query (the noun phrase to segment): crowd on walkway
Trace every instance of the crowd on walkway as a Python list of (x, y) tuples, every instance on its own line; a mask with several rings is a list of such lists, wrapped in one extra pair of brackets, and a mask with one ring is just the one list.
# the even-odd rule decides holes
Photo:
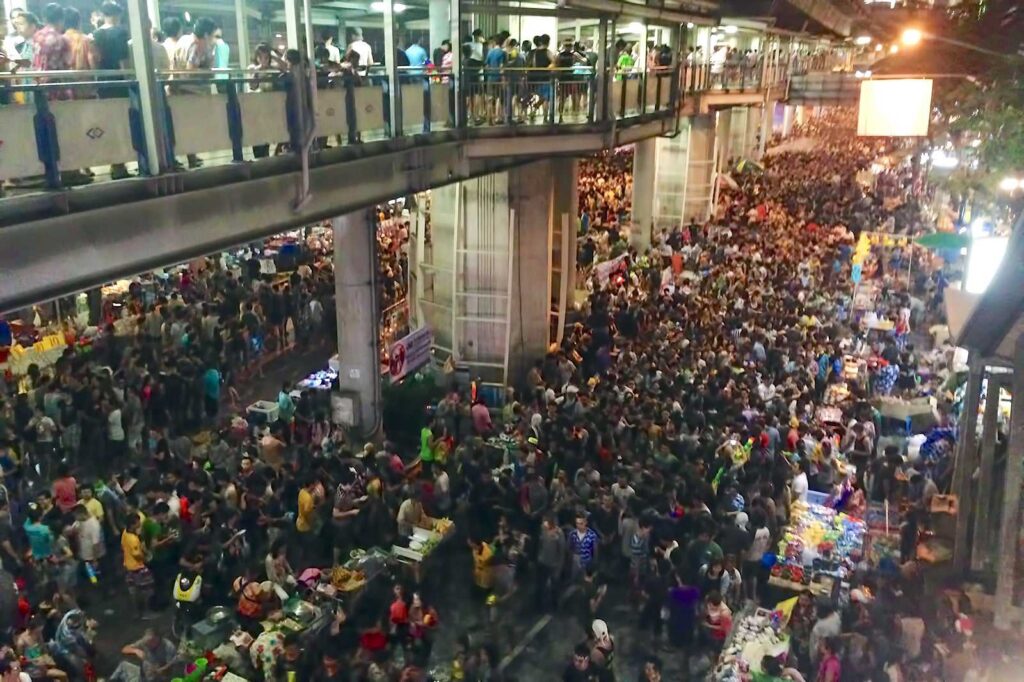
[[(454, 518), (477, 600), (493, 627), (472, 627), (467, 614), (438, 604), (436, 577), (397, 575), (308, 642), (288, 638), (251, 657), (232, 657), (232, 671), (250, 680), (429, 680), (438, 667), (453, 681), (511, 680), (500, 666), (512, 620), (545, 611), (571, 615), (573, 648), (543, 667), (567, 681), (703, 679), (748, 604), (773, 605), (768, 566), (794, 504), (816, 490), (854, 516), (870, 501), (886, 500), (903, 511), (901, 559), (890, 571), (858, 570), (849, 577), (850, 598), (819, 600), (803, 591), (789, 621), (789, 656), (762, 666), (782, 680), (957, 680), (939, 657), (971, 656), (969, 607), (961, 599), (924, 601), (914, 545), (945, 459), (908, 464), (899, 449), (883, 445), (873, 398), (892, 387), (849, 379), (838, 434), (818, 422), (816, 409), (841, 377), (843, 350), (869, 343), (852, 319), (849, 252), (861, 222), (885, 222), (888, 211), (853, 180), (881, 151), (852, 137), (849, 115), (832, 114), (801, 131), (820, 140), (818, 151), (769, 157), (764, 172), (741, 175), (710, 222), (664, 232), (651, 252), (639, 254), (623, 245), (624, 265), (594, 287), (558, 349), (541, 358), (501, 407), (491, 410), (474, 388), (450, 391), (428, 410), (417, 450), (400, 443), (355, 444), (332, 422), (321, 394), (282, 386), (271, 426), (245, 423), (222, 390), (252, 366), (254, 348), (331, 337), (334, 287), (331, 272), (299, 267), (285, 284), (267, 286), (256, 271), (236, 277), (215, 266), (182, 273), (170, 295), (136, 302), (140, 335), (102, 335), (87, 356), (70, 351), (51, 368), (31, 373), (26, 392), (6, 396), (0, 414), (0, 444), (6, 485), (0, 498), (0, 560), (12, 580), (0, 580), (3, 672), (22, 666), (35, 678), (92, 679), (98, 665), (89, 615), (126, 586), (133, 614), (147, 621), (167, 608), (179, 573), (202, 576), (204, 605), (225, 604), (258, 642), (262, 619), (279, 607), (274, 585), (292, 589), (306, 568), (329, 568), (358, 549), (386, 547), (446, 516)], [(580, 185), (586, 236), (618, 247), (629, 210), (628, 156), (616, 152), (584, 164)], [(159, 626), (123, 649), (146, 681), (176, 678), (185, 663)], [(904, 328), (873, 344), (907, 379), (899, 390), (910, 396), (935, 387), (919, 380)], [(879, 310), (902, 309), (938, 276), (899, 285), (891, 273)], [(433, 645), (442, 629), (459, 632), (449, 660), (437, 660)], [(421, 405), (409, 405), (409, 420), (422, 420)], [(628, 637), (635, 637), (631, 657), (619, 655)], [(914, 229), (918, 219), (911, 209), (901, 230)], [(857, 463), (857, 476), (842, 475), (846, 463)]]

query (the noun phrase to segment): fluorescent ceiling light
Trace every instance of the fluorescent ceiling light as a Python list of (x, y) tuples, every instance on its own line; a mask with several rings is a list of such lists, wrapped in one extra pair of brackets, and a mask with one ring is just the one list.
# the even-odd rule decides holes
[(871, 36), (867, 35), (857, 36), (854, 41), (856, 45), (866, 45), (871, 44), (872, 40)]
[[(384, 12), (385, 7), (385, 3), (380, 1), (375, 1), (370, 4), (370, 10), (377, 12)], [(396, 13), (401, 13), (408, 9), (406, 5), (397, 2), (392, 4), (392, 10)]]
[(728, 25), (724, 27), (723, 28), (724, 32), (728, 34), (733, 34), (737, 33), (738, 29), (738, 27), (734, 25)]

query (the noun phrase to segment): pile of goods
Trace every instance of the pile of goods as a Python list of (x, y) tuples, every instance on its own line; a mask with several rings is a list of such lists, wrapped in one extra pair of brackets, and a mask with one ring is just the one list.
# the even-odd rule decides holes
[(351, 570), (341, 566), (338, 566), (332, 569), (331, 580), (331, 584), (340, 592), (352, 592), (361, 588), (366, 585), (367, 581), (366, 575), (362, 571), (356, 570)]
[(758, 608), (755, 612), (742, 615), (735, 623), (721, 655), (718, 665), (715, 670), (713, 679), (719, 682), (737, 682), (750, 679), (750, 673), (760, 673), (760, 663), (764, 656), (778, 657), (789, 650), (789, 637), (780, 632), (778, 622), (768, 610)]
[(864, 536), (867, 530), (864, 522), (825, 506), (811, 503), (795, 502), (792, 507), (791, 522), (780, 541), (777, 562), (772, 569), (772, 576), (799, 583), (810, 584), (812, 571), (845, 577), (854, 563), (860, 560), (863, 552)]

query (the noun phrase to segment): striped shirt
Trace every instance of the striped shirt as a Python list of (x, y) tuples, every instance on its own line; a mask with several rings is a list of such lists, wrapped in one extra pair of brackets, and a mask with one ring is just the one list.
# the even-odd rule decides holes
[(579, 557), (580, 565), (584, 568), (589, 567), (594, 559), (599, 539), (597, 533), (591, 528), (587, 528), (586, 532), (581, 536), (578, 530), (573, 529), (570, 533), (569, 544), (571, 552)]

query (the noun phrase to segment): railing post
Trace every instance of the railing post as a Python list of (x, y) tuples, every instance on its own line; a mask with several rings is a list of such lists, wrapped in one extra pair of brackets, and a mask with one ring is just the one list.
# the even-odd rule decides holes
[(463, 30), (461, 23), (461, 0), (449, 0), (449, 34), (454, 44), (457, 39), (458, 45), (453, 44), (451, 52), (452, 56), (452, 62), (450, 78), (451, 84), (451, 114), (453, 127), (458, 128), (465, 124), (465, 113), (463, 108), (462, 85), (461, 37)]
[(383, 0), (384, 9), (383, 18), (385, 60), (389, 93), (387, 110), (389, 117), (391, 137), (396, 138), (402, 136), (403, 128), (401, 118), (401, 86), (397, 62), (397, 49), (394, 12), (394, 0)]
[(139, 114), (141, 119), (142, 147), (139, 151), (140, 173), (147, 175), (158, 175), (168, 169), (169, 159), (165, 157), (166, 146), (160, 143), (164, 137), (162, 116), (157, 115), (159, 98), (157, 92), (160, 86), (155, 76), (152, 48), (151, 27), (145, 0), (130, 0), (128, 14), (131, 39), (131, 50), (138, 90)]
[(59, 189), (62, 185), (59, 165), (60, 153), (57, 135), (55, 119), (49, 108), (46, 90), (37, 90), (32, 93), (36, 110), (33, 120), (34, 124), (38, 158), (43, 163), (46, 185), (50, 189)]
[(226, 108), (229, 138), (231, 139), (233, 162), (240, 162), (244, 161), (242, 144), (243, 132), (241, 111), (239, 98), (237, 92), (237, 83), (233, 81), (229, 81), (225, 84), (227, 99)]
[[(611, 70), (608, 59), (608, 22), (607, 18), (601, 18), (599, 22), (598, 39), (598, 59), (595, 69), (595, 78), (597, 89), (597, 95), (600, 105), (599, 112), (600, 120), (604, 121), (609, 118), (609, 99)], [(614, 32), (614, 20), (612, 26)]]
[(344, 83), (345, 93), (345, 111), (348, 130), (347, 135), (348, 144), (356, 144), (359, 140), (358, 116), (355, 103), (355, 84), (350, 81)]
[(558, 81), (557, 76), (552, 75), (549, 82), (550, 89), (549, 98), (550, 100), (548, 110), (548, 122), (550, 125), (554, 125), (555, 110), (558, 103)]

